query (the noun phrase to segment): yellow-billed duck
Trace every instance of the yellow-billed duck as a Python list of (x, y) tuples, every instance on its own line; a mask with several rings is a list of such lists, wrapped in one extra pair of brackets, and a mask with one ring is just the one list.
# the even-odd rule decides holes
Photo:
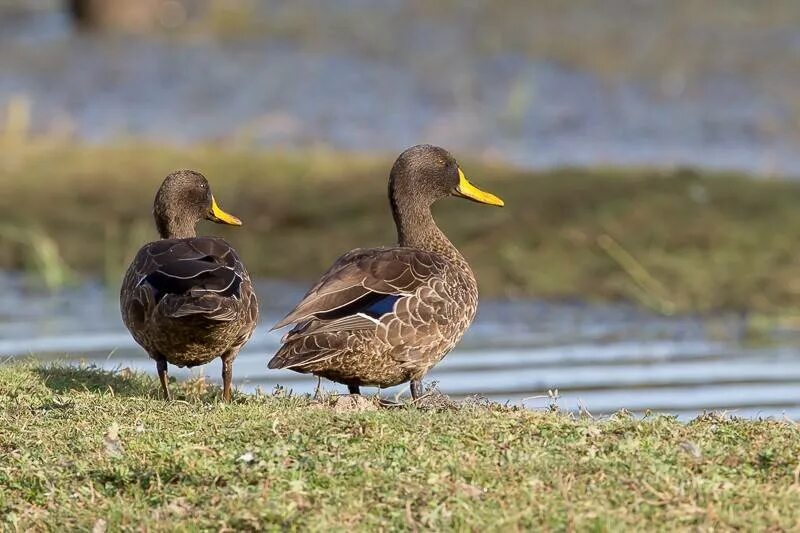
[(398, 245), (379, 248), (355, 249), (341, 256), (309, 291), (295, 309), (272, 328), (296, 324), (282, 339), (283, 344), (268, 364), (269, 368), (287, 368), (303, 373), (310, 373), (347, 385), (351, 394), (358, 394), (361, 386), (389, 387), (410, 381), (412, 399), (418, 399), (422, 392), (422, 379), (458, 342), (473, 320), (477, 309), (478, 291), (476, 280), (466, 260), (435, 223), (431, 210), (432, 203), (447, 196), (457, 196), (490, 205), (504, 206), (502, 199), (472, 186), (450, 153), (440, 147), (420, 145), (404, 151), (392, 167), (389, 180), (389, 198), (398, 236)]
[(216, 202), (205, 177), (200, 173), (188, 170), (181, 170), (168, 175), (157, 192), (154, 203), (154, 218), (161, 239), (144, 245), (133, 260), (123, 280), (120, 297), (123, 321), (135, 339), (155, 361), (164, 396), (170, 398), (167, 380), (167, 363), (182, 367), (192, 367), (205, 364), (218, 357), (222, 357), (223, 399), (230, 402), (233, 362), (242, 346), (250, 339), (258, 319), (258, 304), (248, 273), (235, 250), (222, 238), (196, 236), (196, 225), (203, 219), (225, 224), (240, 226), (242, 221), (220, 209)]

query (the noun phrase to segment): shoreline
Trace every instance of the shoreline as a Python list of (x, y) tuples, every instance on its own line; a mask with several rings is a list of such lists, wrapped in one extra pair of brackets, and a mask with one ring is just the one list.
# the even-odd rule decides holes
[[(631, 302), (665, 315), (725, 311), (794, 315), (800, 310), (800, 263), (794, 260), (800, 217), (800, 182), (757, 179), (734, 173), (712, 173), (689, 169), (565, 169), (537, 172), (464, 160), (460, 163), (474, 183), (507, 199), (505, 209), (468, 205), (452, 198), (438, 203), (433, 211), (441, 227), (471, 263), (484, 297)], [(318, 276), (343, 252), (355, 247), (388, 244), (396, 239), (385, 198), (390, 157), (363, 154), (340, 154), (326, 151), (296, 152), (263, 151), (224, 146), (166, 147), (134, 143), (100, 146), (35, 143), (11, 152), (0, 169), (0, 207), (7, 218), (0, 228), (0, 268), (27, 271), (45, 287), (57, 288), (83, 275), (98, 275), (112, 284), (121, 277), (136, 248), (155, 237), (150, 214), (153, 193), (165, 174), (176, 168), (192, 167), (206, 173), (224, 208), (242, 218), (246, 226), (233, 230), (203, 223), (199, 231), (225, 237), (237, 248), (253, 276), (285, 279), (304, 284)]]

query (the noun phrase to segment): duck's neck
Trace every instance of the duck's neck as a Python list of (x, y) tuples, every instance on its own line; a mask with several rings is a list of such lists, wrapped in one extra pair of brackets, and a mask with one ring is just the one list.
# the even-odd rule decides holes
[(437, 225), (433, 217), (430, 206), (424, 203), (410, 201), (404, 202), (393, 195), (390, 195), (393, 216), (396, 224), (399, 245), (416, 248), (427, 251), (435, 252), (453, 259), (463, 260), (462, 256)]
[(196, 222), (192, 221), (185, 217), (162, 217), (156, 216), (156, 224), (159, 234), (162, 239), (177, 239), (192, 238), (196, 237)]

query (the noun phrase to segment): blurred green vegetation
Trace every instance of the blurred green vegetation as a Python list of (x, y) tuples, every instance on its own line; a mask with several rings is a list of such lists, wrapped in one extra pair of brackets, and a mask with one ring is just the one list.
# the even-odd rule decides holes
[[(460, 156), (461, 166), (476, 184), (505, 198), (507, 207), (500, 209), (447, 198), (433, 209), (441, 227), (474, 266), (483, 295), (616, 300), (632, 300), (665, 313), (727, 309), (784, 312), (800, 308), (800, 263), (796, 252), (800, 222), (800, 183), (760, 180), (733, 174), (703, 174), (690, 170), (660, 171), (653, 170), (575, 169), (535, 172), (477, 163)], [(354, 247), (394, 243), (395, 235), (386, 197), (387, 179), (393, 155), (359, 155), (323, 151), (271, 152), (209, 146), (181, 148), (126, 143), (110, 146), (27, 143), (7, 151), (0, 161), (0, 209), (4, 220), (0, 240), (0, 268), (37, 271), (44, 260), (31, 235), (47, 242), (45, 267), (102, 275), (114, 287), (139, 246), (156, 237), (151, 214), (153, 194), (165, 175), (176, 168), (194, 168), (206, 174), (222, 207), (243, 219), (245, 227), (232, 229), (203, 222), (199, 231), (224, 236), (237, 247), (253, 275), (303, 281), (313, 280), (343, 252)], [(51, 286), (71, 277), (66, 274), (41, 273)]]

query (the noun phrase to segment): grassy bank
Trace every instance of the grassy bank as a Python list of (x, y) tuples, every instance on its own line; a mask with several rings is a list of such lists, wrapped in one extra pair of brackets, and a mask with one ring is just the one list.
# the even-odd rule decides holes
[(603, 421), (580, 420), (554, 412), (530, 412), (477, 403), (444, 410), (405, 408), (360, 411), (340, 409), (301, 398), (238, 395), (231, 406), (218, 403), (218, 391), (198, 381), (174, 385), (180, 399), (168, 404), (156, 398), (157, 383), (141, 375), (64, 367), (0, 365), (0, 519), (8, 530), (90, 529), (102, 524), (111, 529), (173, 529), (182, 525), (208, 529), (275, 527), (330, 529), (487, 529), (670, 530), (691, 528), (763, 530), (791, 529), (799, 526), (800, 427), (785, 421), (735, 421), (709, 415), (685, 425), (665, 416), (635, 420), (622, 415)]
[[(437, 220), (474, 266), (484, 295), (634, 300), (663, 312), (722, 309), (791, 310), (800, 307), (800, 264), (796, 253), (800, 223), (800, 183), (749, 179), (733, 174), (699, 174), (693, 171), (611, 170), (568, 170), (529, 172), (475, 163), (458, 153), (464, 170), (477, 184), (505, 198), (508, 206), (502, 210), (451, 199), (436, 205)], [(114, 284), (139, 245), (155, 236), (151, 216), (152, 196), (162, 177), (174, 168), (189, 167), (206, 172), (222, 206), (246, 222), (241, 230), (206, 225), (201, 230), (223, 235), (236, 245), (254, 275), (310, 281), (347, 248), (392, 243), (394, 231), (386, 200), (386, 180), (393, 157), (311, 152), (289, 154), (209, 147), (182, 149), (126, 144), (106, 148), (32, 143), (4, 151), (0, 164), (0, 268), (29, 269), (55, 285), (74, 272), (102, 273)]]

